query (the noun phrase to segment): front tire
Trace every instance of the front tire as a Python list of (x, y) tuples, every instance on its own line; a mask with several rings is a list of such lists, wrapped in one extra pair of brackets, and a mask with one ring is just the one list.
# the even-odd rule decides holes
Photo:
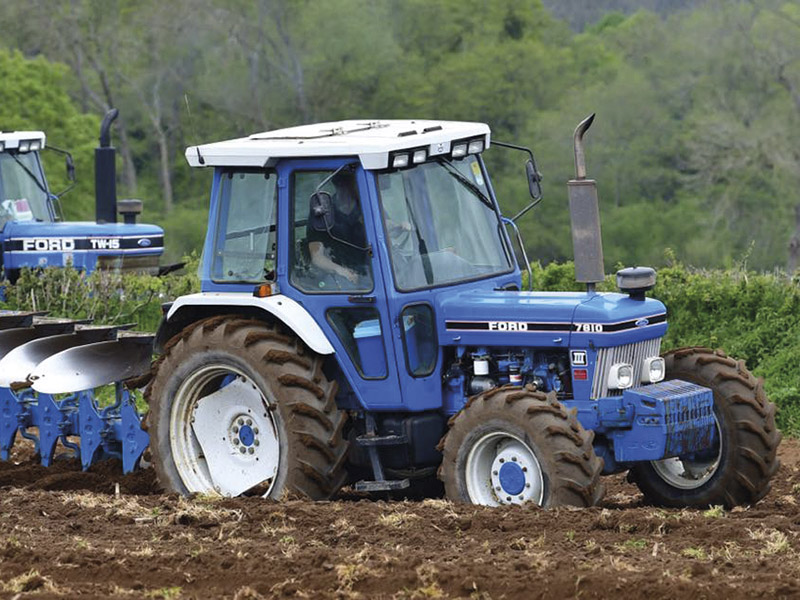
[(679, 379), (710, 388), (713, 392), (714, 410), (717, 426), (717, 444), (707, 456), (693, 458), (671, 458), (637, 465), (629, 472), (629, 479), (639, 487), (648, 502), (663, 506), (704, 508), (713, 505), (721, 505), (729, 509), (735, 506), (755, 504), (768, 493), (771, 485), (770, 481), (780, 465), (776, 455), (781, 436), (775, 425), (775, 405), (766, 398), (761, 380), (755, 378), (746, 368), (743, 361), (736, 361), (720, 350), (714, 351), (707, 348), (694, 347), (675, 350), (664, 355), (667, 379)]
[(567, 411), (553, 393), (547, 394), (516, 386), (506, 386), (493, 389), (473, 397), (451, 421), (449, 430), (439, 446), (444, 456), (438, 475), (444, 483), (447, 498), (454, 501), (493, 506), (531, 502), (544, 507), (567, 505), (584, 507), (596, 505), (603, 496), (604, 488), (599, 479), (604, 462), (595, 455), (592, 444), (593, 432), (584, 430), (573, 413)]
[(307, 349), (299, 339), (266, 322), (225, 314), (196, 322), (174, 337), (165, 347), (165, 354), (158, 363), (148, 391), (150, 410), (147, 420), (151, 439), (151, 457), (159, 479), (165, 489), (183, 494), (194, 492), (235, 496), (251, 490), (270, 498), (279, 498), (288, 492), (314, 499), (328, 499), (338, 491), (346, 479), (345, 464), (348, 446), (341, 432), (347, 416), (335, 406), (336, 382), (329, 382), (322, 372), (322, 358)]

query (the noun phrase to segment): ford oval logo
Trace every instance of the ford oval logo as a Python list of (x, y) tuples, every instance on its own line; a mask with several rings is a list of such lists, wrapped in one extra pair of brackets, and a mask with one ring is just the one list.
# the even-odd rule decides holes
[(637, 320), (635, 323), (636, 327), (643, 327), (649, 325), (649, 320), (645, 318), (644, 318)]
[(143, 238), (138, 240), (137, 244), (141, 247), (147, 247), (151, 246), (152, 242), (149, 238)]

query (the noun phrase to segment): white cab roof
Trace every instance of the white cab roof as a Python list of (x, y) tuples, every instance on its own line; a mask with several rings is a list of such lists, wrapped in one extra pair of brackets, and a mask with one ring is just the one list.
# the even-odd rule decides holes
[(20, 141), (39, 141), (43, 149), (45, 145), (45, 134), (41, 131), (22, 131), (4, 132), (0, 131), (0, 142), (4, 147), (6, 149), (17, 149)]
[(388, 167), (389, 153), (398, 150), (417, 148), (427, 148), (429, 156), (449, 154), (452, 141), (483, 136), (487, 149), (490, 141), (490, 128), (482, 123), (424, 120), (350, 120), (301, 126), (254, 134), (248, 137), (190, 147), (186, 151), (186, 159), (192, 167), (217, 166), (265, 167), (272, 161), (283, 158), (302, 158), (348, 156), (358, 156), (365, 169), (382, 169)]

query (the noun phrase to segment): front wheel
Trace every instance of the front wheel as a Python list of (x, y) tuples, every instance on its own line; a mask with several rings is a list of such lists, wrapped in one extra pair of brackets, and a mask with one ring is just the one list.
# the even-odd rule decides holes
[(763, 498), (770, 489), (770, 481), (780, 465), (776, 455), (781, 436), (775, 425), (775, 406), (766, 398), (762, 383), (749, 372), (742, 361), (736, 361), (721, 351), (704, 348), (685, 348), (667, 353), (665, 357), (667, 379), (680, 379), (710, 388), (713, 393), (715, 418), (717, 429), (714, 446), (704, 453), (643, 463), (630, 470), (629, 479), (637, 485), (650, 503), (673, 507), (694, 507), (751, 505)]
[(566, 410), (553, 393), (545, 394), (514, 385), (493, 389), (473, 397), (451, 422), (451, 427), (439, 446), (444, 456), (438, 475), (444, 483), (446, 495), (450, 500), (490, 506), (531, 502), (544, 507), (569, 505), (585, 507), (595, 505), (603, 496), (604, 489), (599, 478), (604, 463), (595, 455), (592, 444), (593, 433), (583, 429), (574, 415)]
[(287, 492), (315, 499), (327, 499), (338, 491), (346, 477), (344, 466), (348, 447), (341, 431), (346, 417), (335, 405), (336, 383), (328, 381), (322, 372), (322, 359), (307, 349), (299, 339), (262, 321), (227, 315), (203, 320), (190, 326), (168, 343), (163, 359), (159, 362), (149, 389), (150, 412), (147, 418), (153, 463), (160, 481), (167, 490), (182, 493), (216, 493), (226, 496), (236, 496), (247, 492), (277, 499)]

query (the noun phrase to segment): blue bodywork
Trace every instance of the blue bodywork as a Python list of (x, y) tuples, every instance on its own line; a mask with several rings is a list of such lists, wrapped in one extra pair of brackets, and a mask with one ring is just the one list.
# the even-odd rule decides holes
[[(605, 459), (607, 473), (629, 467), (632, 462), (700, 452), (713, 446), (715, 433), (711, 391), (687, 382), (658, 383), (610, 393), (601, 384), (606, 375), (596, 373), (601, 357), (624, 347), (653, 347), (651, 356), (658, 356), (659, 341), (667, 331), (666, 308), (656, 299), (639, 300), (620, 293), (551, 293), (522, 291), (521, 273), (516, 263), (506, 271), (474, 280), (410, 291), (400, 291), (395, 284), (375, 173), (357, 167), (356, 174), (371, 253), (374, 289), (354, 295), (334, 292), (307, 293), (295, 287), (289, 279), (291, 178), (294, 170), (334, 170), (353, 160), (323, 160), (283, 160), (277, 162), (277, 244), (275, 278), (281, 293), (300, 303), (319, 324), (336, 351), (326, 370), (340, 382), (339, 407), (376, 417), (379, 431), (395, 434), (403, 432), (411, 438), (409, 456), (421, 455), (420, 462), (434, 463), (439, 453), (419, 451), (414, 445), (414, 436), (434, 446), (445, 428), (446, 418), (462, 409), (468, 398), (485, 386), (534, 383), (539, 390), (556, 392), (560, 401), (576, 413), (584, 427), (595, 431), (596, 452)], [(409, 367), (409, 356), (421, 350), (407, 341), (409, 324), (401, 315), (409, 306), (424, 306), (433, 316), (435, 367), (418, 375)], [(222, 170), (218, 168), (212, 185), (210, 216), (201, 275), (203, 291), (253, 293), (253, 284), (213, 282), (211, 272), (217, 223), (224, 221), (225, 199), (219, 200)], [(355, 335), (358, 348), (369, 356), (366, 368), (358, 368), (328, 317), (331, 308), (373, 307), (377, 314)], [(492, 365), (489, 377), (473, 375), (472, 364), (483, 356)], [(481, 166), (499, 222), (500, 213), (482, 162)], [(510, 256), (511, 242), (503, 229), (503, 241)], [(514, 472), (502, 475), (513, 484)], [(393, 461), (391, 453), (384, 453), (384, 460)]]
[(136, 224), (80, 222), (11, 222), (5, 224), (0, 232), (3, 266), (8, 272), (25, 268), (70, 266), (90, 272), (98, 266), (98, 261), (120, 259), (126, 262), (135, 257), (144, 259), (151, 258), (155, 266), (163, 252), (164, 232), (159, 226), (145, 224)]

